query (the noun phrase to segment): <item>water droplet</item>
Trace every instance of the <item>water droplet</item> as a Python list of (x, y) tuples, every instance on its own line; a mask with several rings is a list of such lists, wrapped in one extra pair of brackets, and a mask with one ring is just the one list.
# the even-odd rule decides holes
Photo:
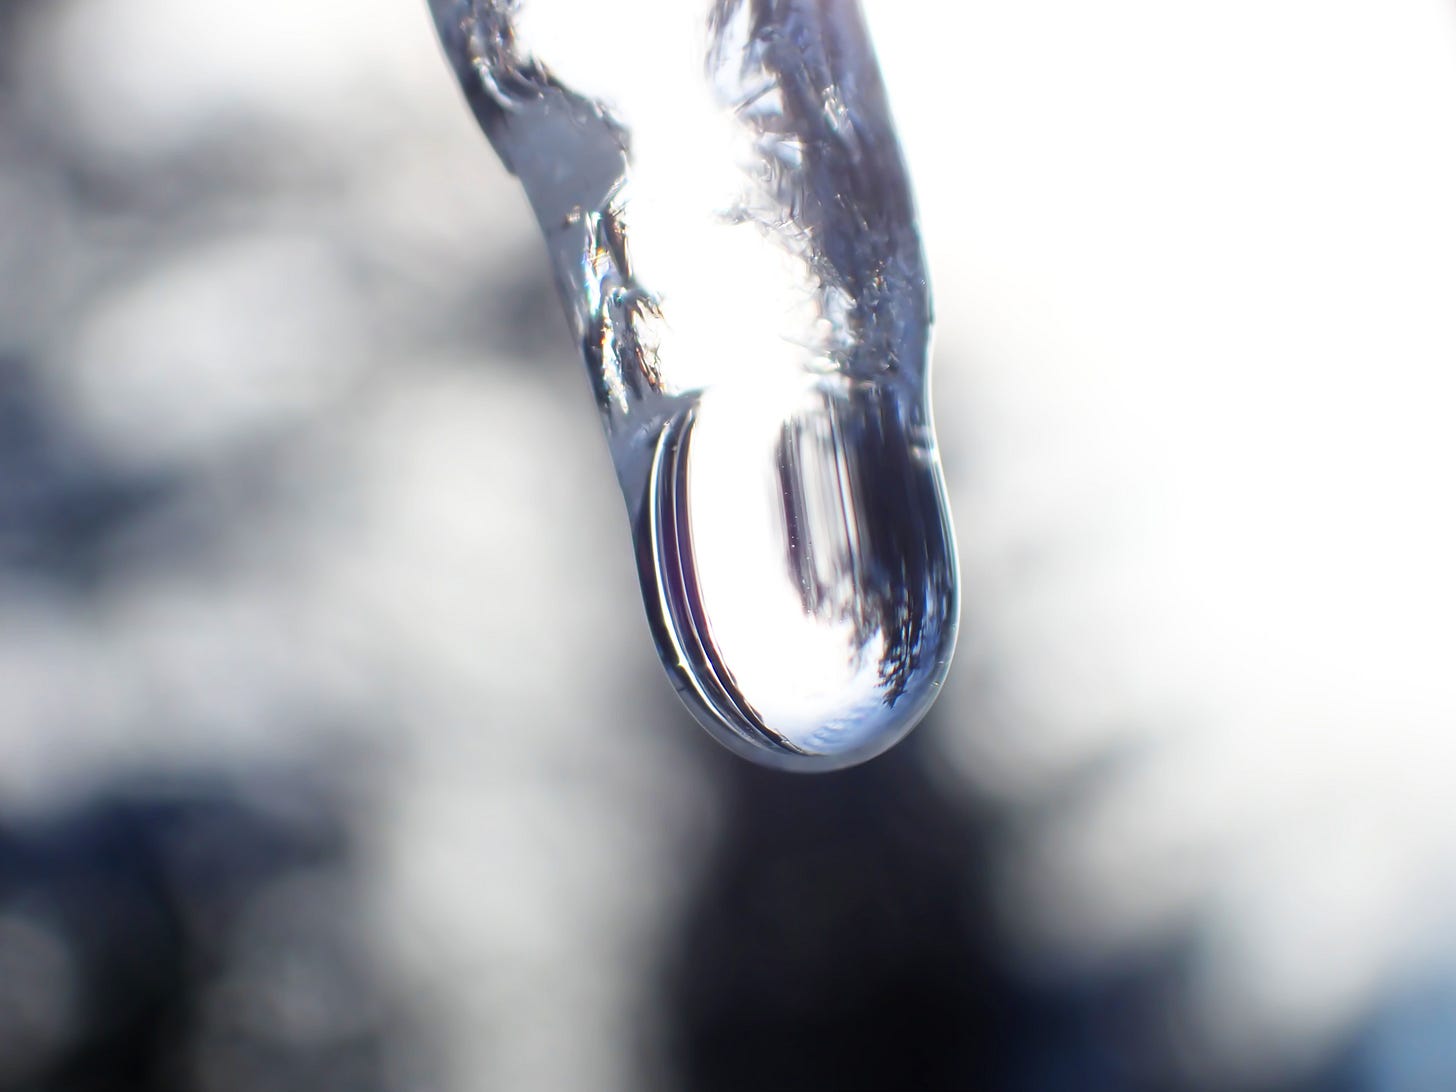
[(864, 23), (854, 0), (653, 0), (607, 11), (594, 0), (431, 0), (441, 37), (475, 113), (504, 163), (521, 179), (545, 236), (569, 319), (581, 344), (632, 523), (646, 608), (661, 657), (684, 701), (717, 739), (755, 761), (791, 769), (833, 769), (877, 755), (907, 733), (930, 707), (948, 668), (959, 616), (955, 552), (928, 400), (929, 288), (909, 185)]

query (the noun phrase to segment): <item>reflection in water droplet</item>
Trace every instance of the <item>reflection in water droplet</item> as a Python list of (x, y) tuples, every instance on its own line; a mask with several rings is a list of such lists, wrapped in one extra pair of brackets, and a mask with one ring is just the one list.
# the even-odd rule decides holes
[(813, 770), (846, 766), (880, 753), (909, 731), (931, 705), (949, 664), (959, 616), (955, 553), (928, 403), (929, 293), (911, 194), (872, 52), (855, 0), (643, 0), (624, 13), (586, 0), (431, 0), (441, 37), (476, 115), (503, 161), (522, 181), (546, 238), (566, 310), (582, 347), (633, 526), (647, 611), (663, 661), (687, 704), (716, 737), (741, 754), (783, 768)]

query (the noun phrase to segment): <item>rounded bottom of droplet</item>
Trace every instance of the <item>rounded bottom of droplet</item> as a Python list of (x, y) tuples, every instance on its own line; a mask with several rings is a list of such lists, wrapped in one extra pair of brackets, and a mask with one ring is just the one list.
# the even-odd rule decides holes
[(938, 466), (905, 409), (882, 391), (841, 386), (806, 391), (786, 409), (774, 413), (736, 401), (705, 399), (666, 423), (656, 447), (636, 539), (644, 600), (661, 658), (682, 700), (716, 740), (755, 763), (793, 772), (826, 772), (857, 765), (893, 747), (919, 723), (937, 695), (953, 651), (958, 613), (955, 555)]

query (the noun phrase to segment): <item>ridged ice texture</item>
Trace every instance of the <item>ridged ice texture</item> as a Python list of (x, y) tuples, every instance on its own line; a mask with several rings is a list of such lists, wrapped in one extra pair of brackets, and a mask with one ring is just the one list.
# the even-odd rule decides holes
[(933, 702), (950, 662), (959, 615), (955, 551), (928, 401), (929, 288), (909, 185), (864, 22), (855, 0), (431, 0), (439, 33), (475, 114), (504, 163), (522, 181), (544, 234), (570, 322), (583, 352), (631, 519), (646, 609), (662, 660), (685, 702), (716, 738), (751, 759), (791, 770), (847, 767), (883, 751), (911, 730)]

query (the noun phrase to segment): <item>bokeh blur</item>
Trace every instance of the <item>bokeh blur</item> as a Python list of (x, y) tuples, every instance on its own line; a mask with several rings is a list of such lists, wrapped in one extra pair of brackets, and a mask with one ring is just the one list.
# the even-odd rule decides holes
[(525, 201), (469, 118), (419, 3), (406, 0), (0, 0), (0, 1089), (22, 1092), (928, 1087), (1056, 1092), (1183, 1089), (1456, 1090), (1456, 84), (1456, 7), (1447, 0), (1023, 0), (1013, 3), (866, 0), (922, 207), (937, 296), (936, 411), (961, 542), (965, 597), (962, 646), (943, 699), (910, 742), (864, 768), (814, 779), (764, 771), (720, 751), (677, 704), (650, 648), (617, 484)]

